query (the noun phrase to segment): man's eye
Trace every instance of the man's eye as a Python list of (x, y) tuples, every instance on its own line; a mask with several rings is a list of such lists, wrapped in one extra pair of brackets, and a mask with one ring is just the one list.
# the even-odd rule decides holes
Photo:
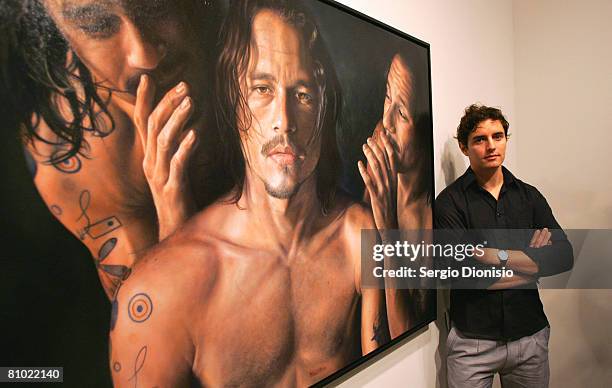
[(298, 92), (297, 95), (298, 100), (303, 103), (310, 103), (312, 100), (313, 99), (311, 95), (307, 93), (303, 92)]
[(474, 139), (474, 143), (475, 143), (477, 144), (482, 142), (484, 140), (481, 138), (476, 138), (478, 139)]
[(495, 134), (494, 137), (494, 139), (499, 140), (501, 140), (504, 136), (501, 134)]
[(253, 88), (258, 94), (263, 95), (271, 94), (271, 90), (269, 87), (265, 86), (257, 86)]
[(108, 17), (85, 23), (79, 25), (78, 28), (86, 34), (98, 39), (108, 38), (118, 32), (120, 24), (120, 20), (117, 18)]
[(398, 109), (399, 114), (402, 119), (406, 121), (408, 120), (408, 118), (405, 114), (402, 109)]

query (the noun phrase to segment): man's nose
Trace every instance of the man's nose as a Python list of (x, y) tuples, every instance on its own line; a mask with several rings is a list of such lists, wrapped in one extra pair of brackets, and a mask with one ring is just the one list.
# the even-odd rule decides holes
[(382, 119), (384, 129), (389, 132), (391, 133), (395, 133), (393, 113), (394, 108), (391, 104), (383, 113), (383, 121)]
[(490, 138), (487, 138), (487, 150), (491, 150), (489, 151), (495, 150), (495, 148), (496, 148), (494, 139), (492, 137), (488, 137)]
[(278, 133), (286, 133), (295, 132), (296, 128), (292, 115), (290, 102), (286, 92), (282, 91), (282, 92), (277, 93), (275, 100), (274, 98), (273, 127), (274, 131)]
[(154, 40), (147, 36), (135, 25), (131, 23), (126, 23), (127, 32), (123, 43), (127, 52), (127, 65), (132, 68), (146, 70), (155, 70), (167, 54), (167, 46), (163, 41)]

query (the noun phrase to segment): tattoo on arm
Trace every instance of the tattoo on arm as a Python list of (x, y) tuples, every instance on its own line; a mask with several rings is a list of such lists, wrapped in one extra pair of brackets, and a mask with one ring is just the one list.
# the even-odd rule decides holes
[(143, 293), (138, 293), (130, 298), (128, 305), (128, 315), (131, 320), (137, 323), (145, 322), (151, 315), (153, 310), (153, 306), (152, 302), (150, 298), (147, 294)]
[(111, 306), (111, 316), (110, 327), (110, 331), (113, 331), (114, 327), (115, 327), (118, 315), (118, 312), (119, 308), (117, 299), (115, 294), (115, 296), (112, 301)]
[[(107, 264), (103, 264), (103, 262), (117, 245), (117, 238), (113, 237), (103, 243), (98, 252), (98, 258), (94, 259), (96, 267), (100, 272), (101, 270), (100, 276), (106, 276), (111, 281), (112, 285), (108, 291), (109, 295), (114, 295), (118, 290), (119, 285), (128, 277), (131, 272), (131, 268), (125, 265)], [(114, 296), (112, 300), (115, 300)]]
[(109, 363), (112, 364), (112, 370), (115, 372), (120, 372), (121, 370), (121, 364), (118, 362), (113, 362), (112, 357), (112, 340), (109, 336)]
[(134, 364), (134, 370), (133, 375), (127, 380), (134, 380), (134, 388), (138, 387), (137, 386), (137, 377), (138, 373), (143, 367), (146, 359), (147, 351), (147, 347), (146, 345), (141, 348), (136, 357)]
[(373, 327), (373, 333), (374, 333), (371, 339), (371, 341), (373, 341), (379, 344), (383, 343), (384, 337), (384, 325), (382, 324), (380, 319), (378, 319), (374, 322)]

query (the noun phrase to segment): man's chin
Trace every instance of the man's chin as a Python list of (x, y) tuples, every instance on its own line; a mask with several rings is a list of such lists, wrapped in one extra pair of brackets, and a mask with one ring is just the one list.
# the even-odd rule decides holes
[(279, 184), (274, 185), (267, 182), (264, 183), (267, 193), (274, 198), (279, 199), (288, 199), (292, 197), (298, 190), (300, 185), (292, 182), (291, 183), (287, 182), (283, 182)]

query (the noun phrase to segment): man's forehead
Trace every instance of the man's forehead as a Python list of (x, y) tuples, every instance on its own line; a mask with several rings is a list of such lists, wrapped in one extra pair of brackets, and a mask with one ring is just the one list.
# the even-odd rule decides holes
[(302, 46), (299, 35), (296, 28), (285, 21), (282, 17), (272, 10), (262, 10), (256, 14), (253, 23), (253, 31), (251, 44), (257, 47), (258, 50), (263, 50), (286, 55), (298, 55), (302, 54)]
[[(310, 62), (308, 54), (304, 48), (300, 35), (296, 28), (285, 21), (276, 13), (272, 11), (265, 10), (259, 12), (254, 19), (251, 43), (252, 51), (249, 62), (249, 69), (252, 71), (251, 78), (256, 74), (261, 74), (269, 71), (274, 73), (274, 69), (285, 65), (298, 64), (302, 71), (310, 68)], [(288, 67), (284, 69), (288, 71), (292, 67)]]
[(123, 9), (127, 10), (136, 9), (143, 7), (152, 7), (171, 2), (168, 0), (46, 0), (46, 3), (51, 5), (65, 16), (79, 16), (89, 12), (93, 13), (103, 11), (107, 11), (111, 9)]
[(504, 132), (503, 126), (499, 120), (494, 120), (488, 119), (482, 121), (478, 123), (474, 130), (468, 136), (472, 138), (478, 136), (483, 136), (492, 135), (500, 132)]
[(397, 55), (393, 59), (389, 70), (388, 83), (388, 87), (397, 89), (398, 94), (404, 105), (407, 105), (413, 92), (413, 81), (412, 72), (403, 60)]

